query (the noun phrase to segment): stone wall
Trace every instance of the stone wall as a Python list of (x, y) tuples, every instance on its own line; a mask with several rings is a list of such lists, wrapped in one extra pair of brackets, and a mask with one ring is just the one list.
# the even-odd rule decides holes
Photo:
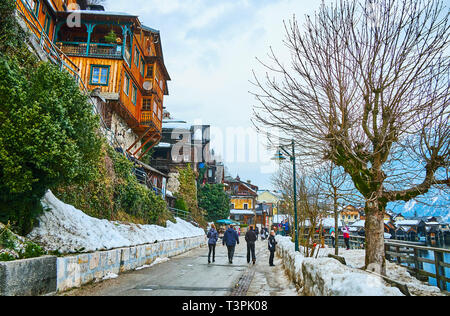
[(29, 296), (40, 295), (55, 292), (57, 283), (56, 278), (56, 262), (57, 258), (53, 256), (46, 256), (42, 257), (6, 262), (0, 262), (0, 296)]
[(206, 245), (206, 238), (203, 236), (191, 238), (160, 242), (158, 243), (98, 252), (67, 257), (58, 258), (57, 263), (58, 270), (57, 283), (57, 291), (64, 291), (81, 286), (90, 282), (102, 279), (109, 274), (119, 274), (123, 272), (130, 271), (142, 266), (150, 264), (158, 258), (163, 258), (172, 257), (201, 246)]
[(338, 260), (330, 258), (306, 258), (299, 252), (295, 252), (294, 243), (290, 242), (290, 238), (277, 236), (277, 255), (282, 258), (284, 267), (287, 273), (290, 278), (305, 296), (403, 296), (399, 289), (388, 285), (379, 277), (367, 273), (367, 272), (341, 264)]
[(51, 256), (7, 262), (0, 262), (0, 296), (10, 296), (41, 295), (64, 291), (81, 286), (93, 281), (99, 281), (109, 275), (123, 273), (152, 263), (158, 258), (166, 258), (176, 256), (192, 249), (206, 245), (206, 236), (199, 236), (190, 238), (158, 242), (158, 243), (123, 248), (58, 258)]
[[(120, 144), (125, 150), (129, 148), (136, 140), (139, 136), (135, 133), (132, 130), (127, 124), (117, 113), (113, 112), (111, 118), (111, 131), (115, 136), (117, 140)], [(141, 140), (130, 150), (134, 151), (138, 149), (141, 145)]]

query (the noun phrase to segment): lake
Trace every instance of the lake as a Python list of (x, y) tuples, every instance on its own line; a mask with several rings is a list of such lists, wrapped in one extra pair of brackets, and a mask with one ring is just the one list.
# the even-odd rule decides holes
[[(419, 253), (420, 257), (427, 259), (434, 260), (434, 252), (432, 251), (420, 251)], [(427, 263), (423, 263), (423, 270), (424, 270), (431, 273), (435, 273), (435, 265)], [(428, 247), (441, 248), (450, 249), (450, 245), (448, 244), (428, 243), (427, 245)], [(444, 256), (444, 262), (449, 263), (450, 263), (450, 253), (445, 253)], [(429, 283), (432, 285), (436, 286), (437, 282), (435, 278), (429, 278)], [(445, 274), (448, 279), (450, 276), (450, 270), (449, 268), (445, 268)], [(450, 283), (447, 283), (447, 290), (449, 290), (450, 288)]]

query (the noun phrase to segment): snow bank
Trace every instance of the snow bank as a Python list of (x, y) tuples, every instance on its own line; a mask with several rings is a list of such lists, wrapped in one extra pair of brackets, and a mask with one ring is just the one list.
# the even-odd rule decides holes
[(291, 278), (301, 287), (304, 294), (312, 296), (403, 296), (399, 289), (389, 286), (380, 278), (348, 266), (343, 265), (334, 259), (328, 258), (306, 258), (299, 252), (295, 252), (294, 244), (286, 237), (277, 236), (278, 247), (278, 251), (281, 255), (285, 266), (289, 272)]
[[(339, 255), (345, 258), (347, 265), (343, 265), (338, 261), (332, 258), (328, 258), (328, 254), (334, 254), (334, 248), (325, 248), (319, 250), (319, 258), (305, 258), (301, 252), (295, 252), (294, 243), (287, 237), (277, 236), (277, 240), (279, 249), (279, 254), (283, 257), (284, 265), (288, 270), (292, 279), (303, 288), (305, 295), (334, 296), (398, 296), (403, 295), (400, 290), (387, 284), (380, 278), (360, 270), (365, 264), (365, 250), (340, 250)], [(414, 296), (445, 296), (437, 287), (429, 285), (421, 281), (410, 275), (407, 269), (392, 262), (386, 261), (386, 267), (387, 277), (407, 285), (410, 294)]]
[(46, 250), (51, 251), (57, 250), (61, 253), (91, 252), (101, 250), (108, 250), (116, 248), (128, 247), (164, 241), (195, 237), (205, 235), (204, 230), (193, 225), (181, 219), (177, 218), (177, 223), (167, 222), (167, 228), (155, 225), (148, 225), (126, 224), (93, 218), (72, 206), (64, 203), (56, 198), (49, 190), (42, 200), (43, 206), (50, 209), (39, 217), (39, 226), (34, 229), (27, 237), (42, 245)]
[[(407, 285), (409, 292), (414, 296), (445, 296), (438, 287), (429, 285), (426, 283), (421, 281), (414, 277), (408, 272), (407, 268), (386, 260), (386, 273), (389, 278)], [(345, 258), (347, 265), (356, 269), (362, 269), (365, 265), (365, 250), (354, 249), (356, 250), (343, 250), (339, 252), (340, 256)], [(330, 248), (320, 249), (319, 255), (322, 257), (328, 257), (328, 254), (334, 254), (334, 249)]]

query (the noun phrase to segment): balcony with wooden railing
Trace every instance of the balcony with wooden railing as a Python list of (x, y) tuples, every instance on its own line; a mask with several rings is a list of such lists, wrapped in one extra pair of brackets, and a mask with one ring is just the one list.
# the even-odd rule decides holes
[(90, 43), (90, 44), (79, 42), (58, 42), (57, 45), (66, 55), (71, 56), (84, 57), (105, 58), (122, 59), (122, 45), (113, 44), (95, 43)]
[(157, 116), (153, 111), (143, 110), (140, 114), (140, 119), (139, 121), (140, 125), (145, 126), (152, 126), (152, 123), (155, 127), (159, 132), (162, 128), (162, 123)]

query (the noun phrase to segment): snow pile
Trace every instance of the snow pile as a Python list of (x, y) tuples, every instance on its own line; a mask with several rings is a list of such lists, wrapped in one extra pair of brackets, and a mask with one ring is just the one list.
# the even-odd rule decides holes
[(153, 263), (149, 265), (145, 265), (137, 268), (134, 270), (138, 271), (144, 269), (149, 268), (155, 265), (166, 262), (170, 260), (169, 258), (160, 258), (158, 257)]
[(327, 258), (306, 258), (303, 262), (303, 270), (304, 286), (306, 294), (316, 296), (402, 296), (400, 290), (394, 287), (390, 287), (385, 284), (381, 278), (369, 274), (363, 271), (354, 269), (343, 265), (335, 259)]
[[(352, 296), (356, 295), (369, 296), (393, 296), (402, 295), (399, 290), (386, 284), (382, 279), (361, 270), (365, 264), (365, 250), (340, 250), (339, 255), (345, 258), (347, 266), (343, 265), (338, 261), (332, 258), (328, 258), (328, 254), (334, 254), (334, 248), (327, 248), (319, 249), (318, 259), (306, 258), (300, 253), (295, 253), (294, 245), (289, 238), (285, 237), (277, 236), (278, 245), (281, 249), (283, 260), (287, 261), (288, 269), (293, 270), (291, 277), (299, 284), (303, 287), (305, 294), (310, 295), (317, 295)], [(436, 286), (430, 286), (410, 275), (407, 269), (392, 262), (386, 261), (386, 267), (387, 277), (401, 283), (406, 284), (411, 295), (416, 296), (443, 296), (442, 292)]]
[[(387, 260), (386, 263), (386, 273), (389, 278), (407, 285), (409, 292), (414, 296), (439, 296), (444, 295), (437, 287), (429, 285), (419, 280), (414, 277), (408, 272), (407, 268), (391, 262)], [(348, 251), (344, 250), (340, 251), (339, 255), (345, 258), (347, 265), (348, 265), (354, 268), (363, 268), (365, 264), (365, 250), (350, 250)], [(330, 253), (334, 253), (333, 249)]]
[(177, 223), (167, 222), (167, 228), (155, 225), (148, 225), (126, 224), (93, 218), (72, 206), (64, 203), (56, 198), (49, 190), (42, 200), (43, 207), (50, 209), (39, 217), (39, 226), (34, 229), (27, 237), (41, 244), (46, 250), (51, 251), (57, 250), (61, 253), (68, 253), (89, 252), (141, 245), (146, 244), (170, 240), (189, 238), (206, 235), (204, 230), (178, 218)]
[(114, 279), (118, 278), (118, 275), (114, 273), (110, 272), (109, 272), (101, 279), (103, 280), (107, 280)]
[(295, 252), (294, 244), (286, 237), (277, 236), (279, 251), (283, 258), (284, 264), (289, 272), (291, 278), (301, 287), (304, 294), (314, 296), (402, 296), (400, 290), (394, 287), (391, 287), (384, 283), (382, 279), (357, 269), (343, 265), (334, 259), (328, 258), (306, 258), (299, 252)]

